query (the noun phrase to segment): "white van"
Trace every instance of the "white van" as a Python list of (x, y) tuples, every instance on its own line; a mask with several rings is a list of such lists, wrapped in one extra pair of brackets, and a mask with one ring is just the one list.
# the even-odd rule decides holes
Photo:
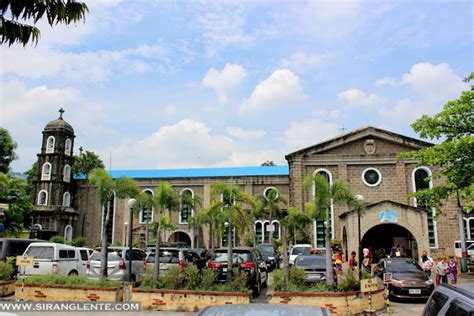
[(87, 264), (89, 259), (94, 251), (94, 250), (89, 248), (83, 247), (76, 247), (79, 252), (79, 275), (81, 275), (86, 276), (87, 270)]
[(80, 251), (75, 247), (58, 243), (46, 242), (31, 243), (24, 253), (25, 256), (34, 256), (34, 264), (31, 266), (26, 266), (21, 270), (21, 274), (28, 276), (29, 275), (45, 275), (50, 274), (73, 275), (78, 275), (80, 274), (85, 275), (85, 269), (82, 269)]

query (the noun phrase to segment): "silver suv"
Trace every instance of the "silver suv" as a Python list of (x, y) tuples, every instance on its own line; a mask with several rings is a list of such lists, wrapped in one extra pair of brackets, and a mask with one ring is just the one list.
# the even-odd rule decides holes
[(441, 316), (448, 315), (474, 315), (474, 284), (470, 283), (471, 284), (450, 285), (446, 284), (442, 284), (433, 291), (424, 309), (423, 314), (425, 316), (437, 315)]
[[(108, 247), (108, 279), (113, 280), (128, 281), (129, 271), (129, 247)], [(134, 248), (132, 254), (132, 282), (140, 282), (144, 273), (145, 265), (146, 253), (140, 249)], [(90, 279), (101, 279), (100, 270), (102, 256), (100, 247), (91, 256), (88, 262), (86, 276)]]

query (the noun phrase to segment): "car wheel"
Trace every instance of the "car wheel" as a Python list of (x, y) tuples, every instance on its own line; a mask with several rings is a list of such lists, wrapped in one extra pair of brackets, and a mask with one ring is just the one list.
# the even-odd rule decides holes
[(260, 295), (261, 291), (261, 282), (260, 277), (256, 277), (256, 284), (254, 286), (253, 291), (253, 295), (254, 297), (258, 297)]

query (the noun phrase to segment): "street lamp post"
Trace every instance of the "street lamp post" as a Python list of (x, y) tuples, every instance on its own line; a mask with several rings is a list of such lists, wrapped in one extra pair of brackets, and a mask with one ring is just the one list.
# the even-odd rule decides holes
[(129, 262), (128, 281), (132, 283), (132, 271), (133, 243), (133, 231), (132, 233), (133, 227), (133, 208), (137, 202), (137, 200), (132, 198), (128, 201), (128, 205), (130, 213), (129, 228), (128, 240), (129, 252)]
[[(362, 260), (362, 256), (361, 237), (361, 214), (361, 209), (360, 205), (357, 205), (357, 210), (356, 208), (358, 219), (358, 247), (359, 267), (359, 281), (361, 278)], [(365, 198), (361, 195), (355, 195), (355, 199), (359, 202), (362, 203), (362, 202), (364, 199)]]

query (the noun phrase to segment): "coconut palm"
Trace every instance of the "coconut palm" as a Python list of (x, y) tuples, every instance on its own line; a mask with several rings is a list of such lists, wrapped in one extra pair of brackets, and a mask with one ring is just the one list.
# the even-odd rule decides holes
[(334, 181), (334, 183), (330, 184), (325, 176), (318, 174), (310, 174), (305, 179), (304, 185), (305, 184), (306, 189), (313, 188), (314, 196), (312, 201), (306, 204), (310, 218), (319, 220), (324, 219), (325, 221), (325, 237), (326, 259), (326, 282), (328, 286), (332, 288), (334, 284), (334, 279), (332, 257), (332, 252), (330, 240), (330, 212), (332, 204), (342, 204), (344, 203), (350, 205), (354, 200), (354, 195), (351, 191), (346, 183), (342, 181)]
[(254, 211), (256, 207), (256, 203), (254, 197), (249, 193), (241, 191), (240, 187), (237, 184), (231, 183), (216, 182), (211, 184), (211, 205), (207, 211), (213, 214), (219, 214), (215, 217), (218, 218), (225, 219), (228, 223), (227, 241), (228, 255), (228, 263), (229, 267), (227, 277), (228, 282), (232, 280), (232, 271), (233, 253), (232, 249), (233, 245), (233, 233), (234, 229), (240, 234), (244, 233), (249, 226), (250, 222), (250, 212)]
[(105, 215), (103, 218), (102, 224), (103, 230), (102, 229), (101, 253), (102, 257), (100, 270), (100, 274), (103, 278), (107, 278), (107, 250), (108, 246), (107, 235), (107, 225), (110, 219), (110, 203), (114, 196), (117, 198), (135, 197), (138, 193), (138, 187), (133, 179), (126, 177), (122, 177), (114, 180), (105, 170), (101, 168), (96, 169), (92, 170), (89, 176), (89, 182), (98, 188), (98, 197), (102, 207), (105, 211)]
[(159, 276), (159, 264), (160, 242), (160, 236), (162, 225), (161, 219), (165, 210), (170, 212), (175, 211), (179, 211), (180, 202), (179, 197), (176, 191), (174, 190), (169, 182), (162, 182), (159, 186), (155, 188), (155, 194), (153, 197), (153, 204), (155, 208), (159, 213), (158, 224), (156, 228), (155, 254), (155, 258), (153, 274), (152, 281), (152, 286), (155, 287), (157, 280)]
[[(143, 212), (152, 212), (153, 210), (154, 205), (153, 196), (149, 193), (145, 191), (142, 191), (137, 197), (137, 202), (135, 206), (135, 210), (136, 209)], [(151, 213), (149, 213), (146, 220), (145, 227), (145, 245), (148, 245), (149, 235), (150, 218)]]

